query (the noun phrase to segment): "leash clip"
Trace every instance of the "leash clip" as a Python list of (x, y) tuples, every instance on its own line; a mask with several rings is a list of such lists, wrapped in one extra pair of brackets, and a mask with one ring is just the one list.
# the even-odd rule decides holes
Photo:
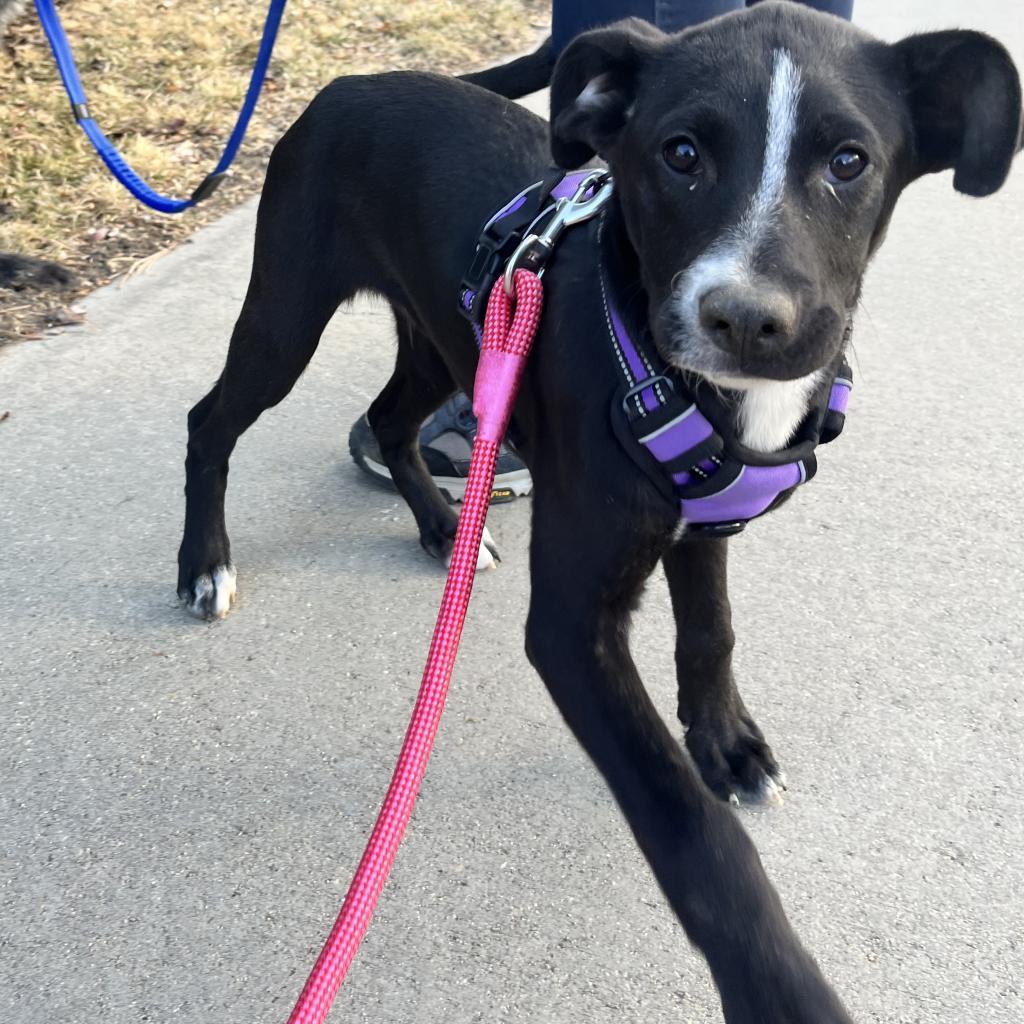
[(514, 296), (514, 274), (517, 269), (527, 269), (541, 276), (558, 240), (565, 229), (590, 219), (598, 213), (611, 197), (613, 190), (613, 181), (609, 172), (601, 170), (589, 175), (582, 180), (572, 198), (562, 198), (558, 200), (545, 227), (538, 232), (532, 232), (525, 237), (507, 262), (503, 277), (504, 290), (509, 297)]

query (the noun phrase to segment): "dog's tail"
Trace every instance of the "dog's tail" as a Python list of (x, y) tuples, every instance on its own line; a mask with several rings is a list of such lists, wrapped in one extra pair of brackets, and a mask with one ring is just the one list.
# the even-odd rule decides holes
[(550, 82), (555, 61), (549, 37), (533, 53), (492, 68), (459, 76), (462, 80), (481, 87), (510, 99), (517, 99), (547, 87)]

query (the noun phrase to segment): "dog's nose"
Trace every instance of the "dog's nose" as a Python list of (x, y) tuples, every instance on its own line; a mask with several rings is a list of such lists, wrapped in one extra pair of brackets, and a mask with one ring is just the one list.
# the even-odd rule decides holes
[(794, 301), (784, 293), (773, 289), (736, 284), (726, 284), (711, 289), (699, 299), (699, 320), (719, 348), (737, 356), (750, 355), (770, 349), (784, 349), (793, 339), (796, 326), (796, 306)]

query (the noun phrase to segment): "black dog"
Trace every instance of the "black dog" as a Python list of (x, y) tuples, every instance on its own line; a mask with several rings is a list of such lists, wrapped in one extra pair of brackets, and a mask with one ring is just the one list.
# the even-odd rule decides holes
[[(982, 197), (1002, 186), (1021, 141), (1021, 92), (1017, 72), (1002, 46), (979, 33), (949, 30), (885, 45), (840, 21), (794, 5), (767, 3), (671, 37), (634, 21), (583, 35), (560, 57), (552, 80), (552, 126), (480, 87), (429, 75), (405, 73), (338, 79), (318, 96), (273, 152), (259, 211), (252, 278), (221, 378), (189, 414), (185, 533), (180, 552), (179, 593), (196, 615), (223, 616), (234, 595), (234, 576), (223, 514), (228, 461), (239, 435), (291, 390), (338, 305), (363, 291), (383, 295), (394, 308), (399, 344), (394, 374), (368, 412), (391, 475), (415, 516), (424, 548), (441, 559), (449, 554), (457, 518), (433, 485), (417, 453), (418, 426), (456, 387), (471, 390), (478, 349), (454, 301), (481, 224), (515, 193), (543, 176), (551, 161), (574, 168), (600, 154), (614, 174), (616, 192), (604, 224), (633, 265), (657, 347), (675, 370), (714, 381), (731, 398), (738, 432), (752, 448), (784, 447), (839, 359), (864, 272), (904, 186), (925, 173), (952, 168), (957, 190)], [(602, 771), (673, 909), (710, 965), (729, 1024), (836, 1024), (850, 1019), (794, 933), (751, 843), (722, 796), (772, 794), (779, 769), (733, 683), (725, 540), (681, 540), (678, 511), (630, 460), (611, 434), (608, 409), (618, 379), (609, 354), (595, 341), (604, 331), (596, 261), (587, 230), (569, 231), (546, 283), (545, 313), (514, 419), (514, 436), (533, 474), (532, 592), (527, 629), (527, 653), (579, 741)], [(655, 712), (627, 649), (629, 616), (657, 560), (664, 560), (676, 618), (679, 707), (691, 760)]]

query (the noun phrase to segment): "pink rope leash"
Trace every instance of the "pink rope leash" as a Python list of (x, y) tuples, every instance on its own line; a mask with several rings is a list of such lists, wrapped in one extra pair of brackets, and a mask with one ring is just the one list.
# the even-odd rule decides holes
[(515, 306), (500, 283), (492, 289), (487, 308), (481, 352), (474, 388), (474, 409), (479, 421), (450, 567), (418, 696), (393, 776), (373, 830), (339, 914), (289, 1019), (289, 1024), (323, 1024), (367, 928), (412, 813), (441, 718), (472, 590), (500, 444), (507, 427), (523, 370), (540, 318), (543, 294), (538, 276), (524, 269), (515, 270)]

